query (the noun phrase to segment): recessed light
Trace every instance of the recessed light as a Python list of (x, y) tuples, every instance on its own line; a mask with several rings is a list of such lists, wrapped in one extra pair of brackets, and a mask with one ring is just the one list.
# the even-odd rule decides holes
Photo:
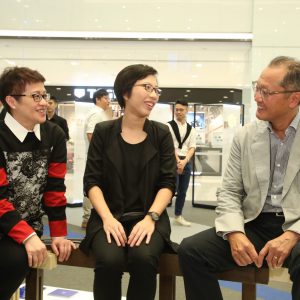
[(230, 90), (231, 93), (234, 93), (234, 90)]
[(227, 96), (223, 96), (224, 99), (227, 99), (229, 97)]
[(56, 90), (61, 90), (61, 88), (60, 87), (56, 87)]
[(187, 94), (188, 93), (192, 90), (187, 89), (189, 90), (186, 90)]

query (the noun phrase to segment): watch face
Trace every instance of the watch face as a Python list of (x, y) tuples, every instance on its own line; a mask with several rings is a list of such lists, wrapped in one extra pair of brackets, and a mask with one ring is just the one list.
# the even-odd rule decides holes
[(159, 220), (159, 215), (157, 213), (153, 212), (150, 213), (152, 220), (157, 221)]

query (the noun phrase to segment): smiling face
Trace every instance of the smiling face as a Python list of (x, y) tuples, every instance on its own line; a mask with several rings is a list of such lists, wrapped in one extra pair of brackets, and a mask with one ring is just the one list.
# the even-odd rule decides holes
[[(278, 94), (268, 95), (267, 97), (263, 98), (259, 92), (256, 92), (254, 96), (257, 104), (256, 116), (258, 119), (268, 121), (272, 123), (284, 122), (287, 119), (291, 119), (295, 114), (295, 109), (297, 109), (292, 100), (292, 93), (284, 94)], [(270, 91), (285, 91), (285, 89), (280, 85), (287, 71), (286, 66), (278, 66), (276, 67), (269, 67), (264, 70), (260, 76), (257, 82), (258, 87), (266, 89)]]
[(159, 97), (154, 89), (152, 92), (146, 91), (144, 84), (148, 84), (155, 88), (158, 88), (157, 79), (155, 75), (149, 75), (143, 79), (136, 81), (131, 91), (131, 95), (123, 95), (126, 102), (125, 109), (125, 113), (131, 113), (139, 117), (144, 118), (148, 117), (155, 105), (158, 101)]
[(27, 84), (25, 90), (22, 94), (27, 96), (21, 96), (16, 98), (11, 96), (7, 96), (7, 101), (11, 109), (11, 115), (24, 127), (28, 130), (32, 130), (36, 124), (40, 124), (46, 122), (46, 115), (48, 103), (47, 101), (43, 99), (39, 102), (34, 101), (34, 99), (29, 95), (36, 94), (45, 94), (46, 92), (44, 85), (42, 82)]

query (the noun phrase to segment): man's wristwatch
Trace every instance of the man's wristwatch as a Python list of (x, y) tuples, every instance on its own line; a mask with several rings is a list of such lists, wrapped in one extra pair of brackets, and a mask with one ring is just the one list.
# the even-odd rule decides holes
[(147, 215), (149, 215), (153, 221), (157, 222), (158, 221), (160, 217), (158, 213), (154, 212), (148, 212)]

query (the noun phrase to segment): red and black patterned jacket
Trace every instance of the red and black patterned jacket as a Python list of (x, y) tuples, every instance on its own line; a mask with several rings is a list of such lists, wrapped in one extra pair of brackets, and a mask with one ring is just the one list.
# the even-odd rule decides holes
[(41, 141), (36, 137), (34, 133), (29, 133), (22, 143), (6, 125), (4, 121), (0, 121), (0, 237), (4, 235), (9, 236), (17, 242), (22, 243), (28, 236), (34, 232), (42, 233), (42, 216), (46, 213), (49, 219), (50, 235), (53, 237), (67, 235), (67, 230), (65, 210), (66, 206), (65, 189), (64, 179), (66, 172), (66, 148), (65, 135), (61, 128), (55, 124), (47, 121), (40, 125)]

